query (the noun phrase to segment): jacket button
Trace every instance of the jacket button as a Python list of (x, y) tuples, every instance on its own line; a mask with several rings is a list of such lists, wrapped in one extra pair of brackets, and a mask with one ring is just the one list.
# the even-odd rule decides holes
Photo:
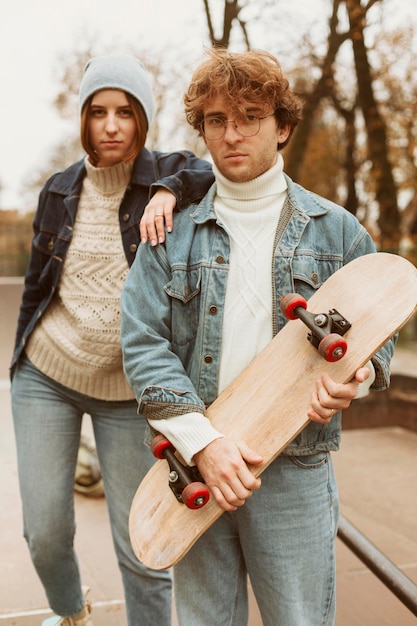
[(222, 255), (218, 255), (216, 258), (216, 262), (219, 264), (223, 264), (225, 261), (224, 257)]
[(311, 278), (314, 283), (317, 283), (318, 281), (318, 277), (317, 273), (312, 273)]
[(130, 216), (130, 214), (129, 213), (125, 213), (122, 218), (124, 222), (127, 222), (129, 220)]
[(212, 363), (213, 359), (214, 358), (210, 355), (205, 355), (204, 360), (205, 363)]
[(215, 305), (211, 305), (209, 308), (209, 312), (212, 316), (213, 315), (217, 314), (218, 310), (216, 306)]
[(138, 248), (137, 244), (131, 244), (129, 247), (130, 252), (135, 253), (137, 250), (137, 246)]

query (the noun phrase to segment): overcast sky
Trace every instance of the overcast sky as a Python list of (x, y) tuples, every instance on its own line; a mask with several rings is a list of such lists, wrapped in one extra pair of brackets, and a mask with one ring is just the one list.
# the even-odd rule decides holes
[[(60, 57), (66, 50), (73, 51), (82, 40), (92, 40), (100, 42), (96, 53), (123, 52), (130, 46), (153, 49), (171, 45), (179, 45), (183, 32), (181, 23), (188, 25), (184, 31), (196, 29), (205, 35), (205, 30), (197, 25), (202, 21), (201, 0), (18, 0), (3, 5), (0, 23), (0, 83), (1, 87), (0, 110), (2, 120), (0, 163), (0, 208), (21, 208), (21, 184), (38, 164), (46, 161), (49, 151), (66, 128), (51, 105), (57, 93), (57, 64)], [(186, 51), (188, 46), (183, 44)]]
[[(49, 152), (68, 129), (60, 119), (52, 104), (57, 92), (57, 64), (66, 51), (72, 52), (85, 40), (98, 42), (95, 53), (123, 52), (133, 45), (142, 50), (181, 50), (185, 58), (199, 62), (202, 57), (203, 46), (207, 44), (207, 29), (202, 0), (18, 0), (3, 5), (0, 23), (1, 146), (0, 159), (0, 208), (23, 208), (21, 186), (34, 170), (47, 161)], [(286, 7), (287, 11), (297, 12), (297, 19), (323, 23), (323, 7), (329, 6), (329, 0), (292, 0), (292, 4), (277, 0), (277, 7)], [(280, 12), (284, 16), (281, 32), (257, 33), (250, 29), (252, 46), (267, 48), (273, 37), (285, 37), (285, 28), (291, 27), (287, 14)], [(401, 6), (401, 19), (417, 21), (417, 0), (384, 0), (384, 4)], [(210, 0), (210, 6), (222, 10), (225, 0)], [(257, 1), (253, 0), (249, 5), (255, 12)]]

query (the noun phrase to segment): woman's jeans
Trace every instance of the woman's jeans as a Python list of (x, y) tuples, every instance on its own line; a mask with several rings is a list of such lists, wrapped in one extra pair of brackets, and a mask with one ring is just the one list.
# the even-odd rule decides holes
[(62, 617), (78, 613), (84, 605), (79, 569), (73, 545), (75, 531), (73, 490), (83, 413), (91, 416), (110, 518), (114, 544), (123, 581), (129, 626), (171, 626), (171, 582), (169, 573), (149, 570), (138, 561), (132, 550), (129, 537), (128, 520), (131, 503), (139, 483), (154, 461), (152, 454), (143, 443), (146, 426), (145, 420), (137, 415), (137, 401), (110, 402), (94, 399), (72, 391), (56, 383), (44, 375), (26, 358), (20, 362), (14, 376), (12, 386), (12, 406), (16, 439), (20, 487), (23, 506), (24, 532), (34, 565), (45, 589), (51, 608)]
[(180, 626), (245, 626), (248, 618), (247, 573), (261, 613), (264, 626), (331, 626), (335, 621), (335, 542), (339, 513), (338, 495), (330, 456), (327, 452), (311, 456), (292, 458), (285, 456), (278, 457), (261, 476), (262, 486), (235, 513), (226, 513), (200, 538), (182, 561), (174, 567), (174, 587)]

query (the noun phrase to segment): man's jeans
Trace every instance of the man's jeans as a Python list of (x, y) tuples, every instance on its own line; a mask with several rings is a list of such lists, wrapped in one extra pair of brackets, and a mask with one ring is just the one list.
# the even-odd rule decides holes
[(180, 626), (244, 626), (247, 622), (247, 576), (248, 572), (261, 613), (264, 626), (329, 626), (333, 624), (335, 613), (335, 542), (339, 512), (338, 494), (330, 456), (327, 452), (312, 456), (292, 458), (286, 456), (278, 457), (262, 475), (262, 485), (237, 512), (224, 514), (197, 542), (188, 554), (174, 569), (174, 586)]
[[(78, 565), (73, 546), (75, 529), (74, 512), (74, 476), (79, 446), (82, 417), (85, 412), (91, 416), (117, 557), (123, 580), (129, 626), (171, 626), (171, 582), (168, 572), (155, 572), (144, 567), (133, 554), (128, 533), (128, 519), (131, 502), (139, 483), (155, 459), (143, 443), (146, 425), (145, 419), (137, 415), (137, 401), (109, 402), (93, 399), (65, 388), (39, 372), (28, 359), (23, 359), (17, 368), (12, 385), (12, 405), (17, 447), (19, 479), (23, 507), (24, 533), (28, 543), (32, 560), (45, 589), (51, 608), (59, 615), (68, 616), (80, 611), (84, 604)], [(94, 562), (89, 567), (94, 571)]]

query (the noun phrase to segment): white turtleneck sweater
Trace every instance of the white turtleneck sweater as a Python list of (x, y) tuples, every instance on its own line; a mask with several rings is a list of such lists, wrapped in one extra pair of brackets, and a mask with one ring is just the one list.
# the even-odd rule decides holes
[(119, 223), (119, 207), (131, 175), (133, 164), (122, 163), (108, 168), (95, 168), (86, 160), (87, 175), (84, 180), (71, 242), (65, 260), (60, 281), (53, 300), (33, 332), (26, 348), (26, 353), (35, 366), (55, 381), (71, 389), (92, 397), (110, 401), (134, 399), (134, 395), (124, 376), (120, 338), (120, 294), (129, 269), (123, 248)]
[[(274, 239), (282, 207), (285, 201), (287, 185), (283, 173), (283, 160), (278, 152), (276, 164), (262, 175), (248, 182), (236, 183), (227, 179), (214, 167), (217, 184), (217, 191), (214, 201), (214, 208), (219, 221), (228, 233), (230, 241), (230, 257), (222, 333), (222, 345), (219, 380), (219, 393), (241, 372), (272, 338), (272, 260)], [(193, 455), (214, 440), (222, 436), (202, 414), (194, 412), (164, 420), (149, 420), (152, 426), (167, 437), (179, 451), (188, 464), (192, 464)]]
[(214, 167), (217, 184), (217, 195), (214, 203), (216, 215), (230, 237), (230, 265), (227, 286), (222, 334), (222, 346), (219, 381), (219, 393), (224, 390), (267, 344), (272, 338), (272, 260), (274, 239), (281, 211), (286, 195), (286, 182), (282, 172), (283, 164), (282, 157), (278, 154), (277, 163), (267, 172), (251, 181), (242, 183), (234, 183), (228, 180)]

